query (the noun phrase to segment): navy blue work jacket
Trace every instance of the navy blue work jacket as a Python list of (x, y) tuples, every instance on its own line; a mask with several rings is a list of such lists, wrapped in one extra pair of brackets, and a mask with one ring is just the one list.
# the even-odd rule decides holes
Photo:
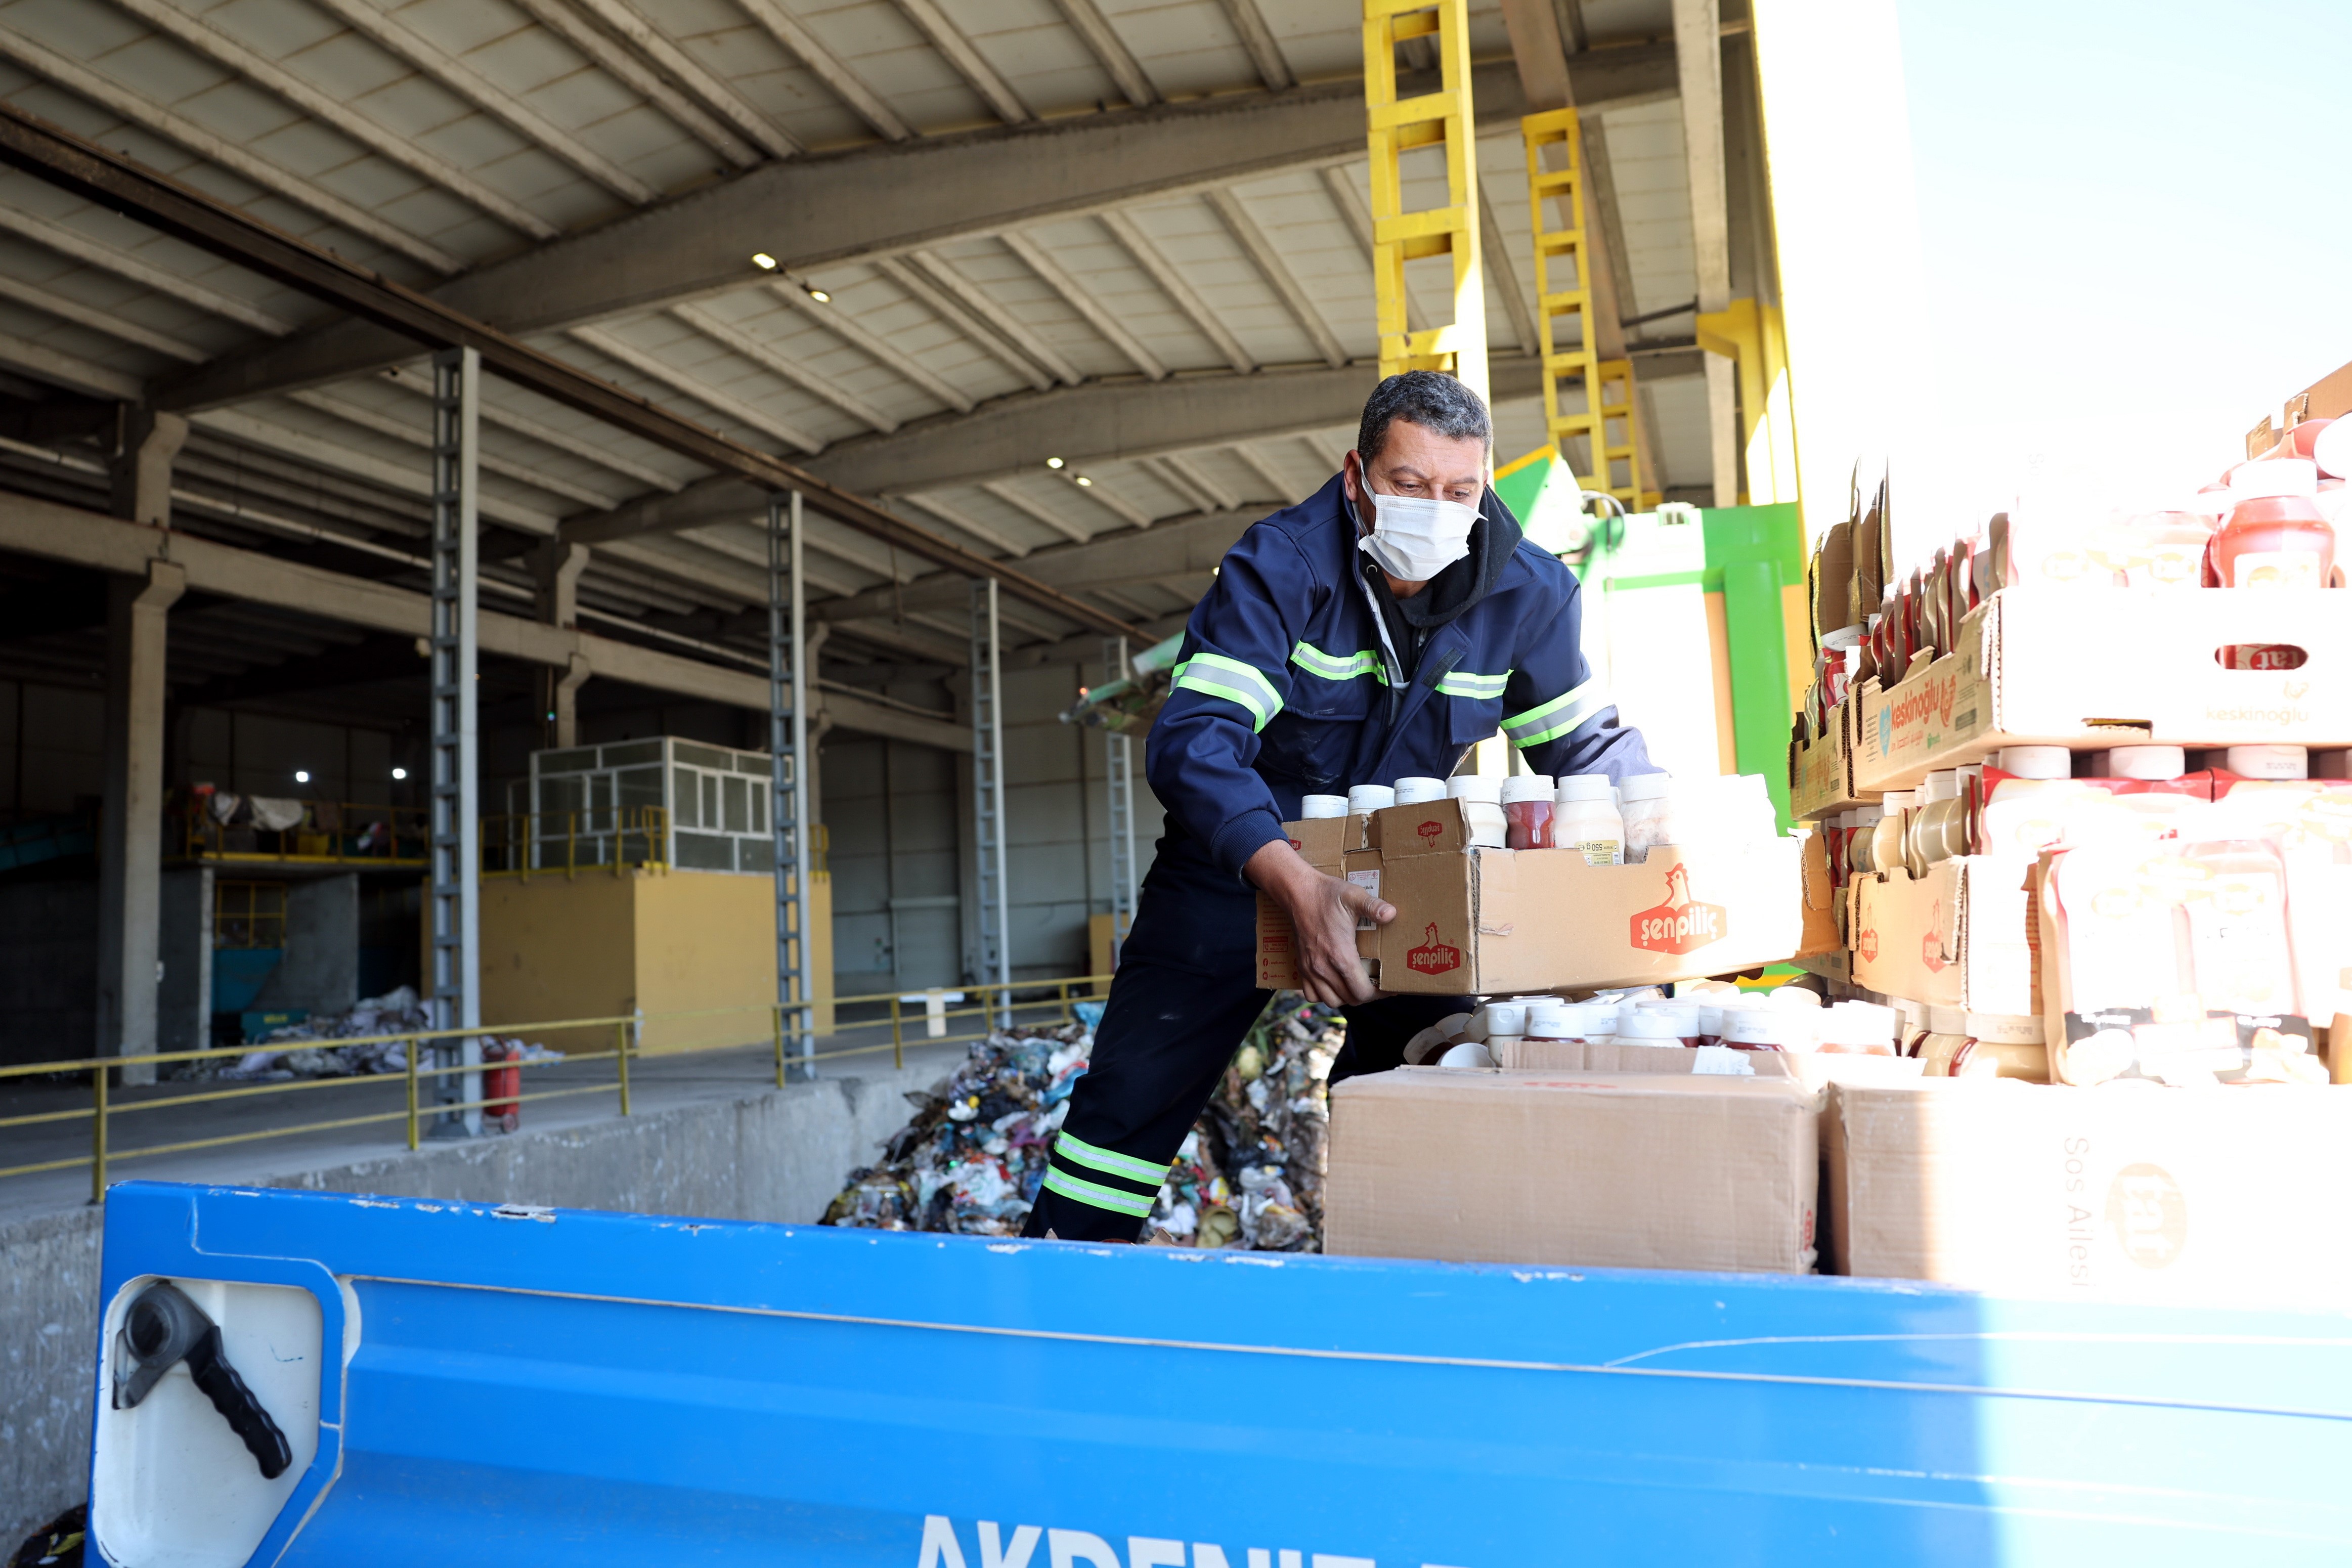
[[(1146, 742), (1147, 779), (1171, 820), (1161, 849), (1204, 858), (1236, 878), (1247, 858), (1299, 815), (1301, 797), (1412, 776), (1450, 776), (1471, 745), (1501, 731), (1521, 752), (1530, 771), (1558, 775), (1601, 773), (1619, 778), (1653, 770), (1639, 731), (1625, 727), (1580, 652), (1580, 584), (1565, 563), (1522, 540), (1487, 595), (1428, 636), (1412, 676), (1405, 679), (1360, 571), (1356, 529), (1337, 475), (1311, 498), (1255, 523), (1223, 557), (1213, 586), (1190, 616), (1171, 695)], [(1490, 490), (1483, 501), (1489, 515), (1504, 510)]]

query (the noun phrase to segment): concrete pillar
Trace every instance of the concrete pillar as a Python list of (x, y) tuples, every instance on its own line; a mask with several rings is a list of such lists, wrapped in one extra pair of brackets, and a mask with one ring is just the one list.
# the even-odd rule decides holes
[(110, 510), (117, 517), (159, 528), (169, 526), (171, 471), (173, 460), (188, 437), (189, 424), (184, 416), (154, 412), (138, 405), (124, 405), (116, 456), (110, 460)]
[[(169, 606), (185, 592), (185, 571), (167, 562), (152, 562), (145, 578), (110, 578), (103, 803), (100, 842), (100, 956), (96, 1055), (138, 1055), (156, 1049), (166, 620)], [(122, 1071), (125, 1082), (152, 1082), (153, 1064), (138, 1064)]]
[[(543, 623), (569, 629), (577, 628), (577, 583), (591, 556), (590, 547), (549, 538), (531, 552), (530, 559), (536, 585), (536, 616)], [(546, 724), (546, 743), (561, 749), (576, 745), (576, 694), (590, 674), (585, 657), (575, 654), (567, 671), (542, 668), (538, 677)]]

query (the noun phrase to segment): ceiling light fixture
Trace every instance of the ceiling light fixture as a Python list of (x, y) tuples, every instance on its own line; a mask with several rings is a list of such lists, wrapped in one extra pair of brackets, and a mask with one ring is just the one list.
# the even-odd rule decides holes
[(1045, 466), (1050, 469), (1057, 470), (1065, 467), (1064, 460), (1057, 457), (1049, 457), (1045, 461)]
[(297, 770), (294, 775), (297, 784), (307, 784), (311, 781), (310, 772), (304, 770)]
[(407, 776), (407, 772), (404, 767), (394, 766), (391, 771), (391, 777), (395, 781), (404, 781)]
[(1087, 476), (1079, 475), (1075, 478), (1076, 484), (1083, 488), (1090, 488), (1093, 483), (1092, 479)]
[(830, 303), (832, 297), (828, 292), (811, 284), (803, 283), (803, 288), (809, 298), (816, 303)]
[(754, 253), (751, 258), (753, 264), (763, 270), (774, 270), (779, 265), (775, 258), (764, 252)]

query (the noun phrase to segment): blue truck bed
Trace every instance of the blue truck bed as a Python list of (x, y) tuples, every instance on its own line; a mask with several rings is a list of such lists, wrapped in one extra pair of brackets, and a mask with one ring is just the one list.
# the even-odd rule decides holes
[[(2352, 1540), (2352, 1327), (2345, 1314), (2158, 1309), (2002, 1299), (1891, 1281), (1476, 1266), (1045, 1244), (130, 1182), (111, 1190), (106, 1218), (93, 1536), (110, 1562), (492, 1564), (794, 1563), (920, 1568), (1491, 1568), (1538, 1563), (1981, 1564), (2345, 1563)], [(125, 1303), (166, 1279), (219, 1316), (224, 1349), (293, 1443), (295, 1464), (268, 1483), (225, 1420), (168, 1376), (141, 1405), (114, 1409)]]

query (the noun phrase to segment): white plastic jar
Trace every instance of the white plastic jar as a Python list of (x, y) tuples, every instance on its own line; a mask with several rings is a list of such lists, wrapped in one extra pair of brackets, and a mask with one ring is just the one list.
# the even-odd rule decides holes
[(1398, 779), (1395, 784), (1393, 804), (1401, 805), (1425, 804), (1446, 798), (1446, 781), (1440, 778), (1423, 776), (1409, 776)]
[(1347, 797), (1349, 812), (1352, 815), (1365, 815), (1397, 804), (1395, 791), (1391, 786), (1381, 784), (1358, 784), (1351, 787)]
[(1345, 795), (1308, 795), (1302, 797), (1301, 807), (1301, 820), (1314, 820), (1340, 818), (1349, 814), (1349, 799)]
[(1663, 1010), (1633, 1006), (1622, 1009), (1616, 1022), (1615, 1044), (1661, 1047), (1682, 1047), (1686, 1043), (1682, 1033), (1683, 1023), (1673, 1009)]
[(1474, 845), (1484, 847), (1502, 848), (1507, 846), (1507, 824), (1502, 804), (1502, 778), (1495, 776), (1456, 775), (1445, 781), (1446, 796), (1459, 803)]
[(1613, 785), (1606, 774), (1564, 776), (1558, 781), (1551, 828), (1554, 845), (1561, 848), (1578, 848), (1591, 866), (1622, 864), (1625, 860), (1625, 823), (1615, 803)]
[(1645, 862), (1649, 849), (1677, 841), (1671, 798), (1671, 777), (1662, 772), (1628, 776), (1618, 787), (1622, 795), (1624, 837), (1623, 860), (1628, 864)]

